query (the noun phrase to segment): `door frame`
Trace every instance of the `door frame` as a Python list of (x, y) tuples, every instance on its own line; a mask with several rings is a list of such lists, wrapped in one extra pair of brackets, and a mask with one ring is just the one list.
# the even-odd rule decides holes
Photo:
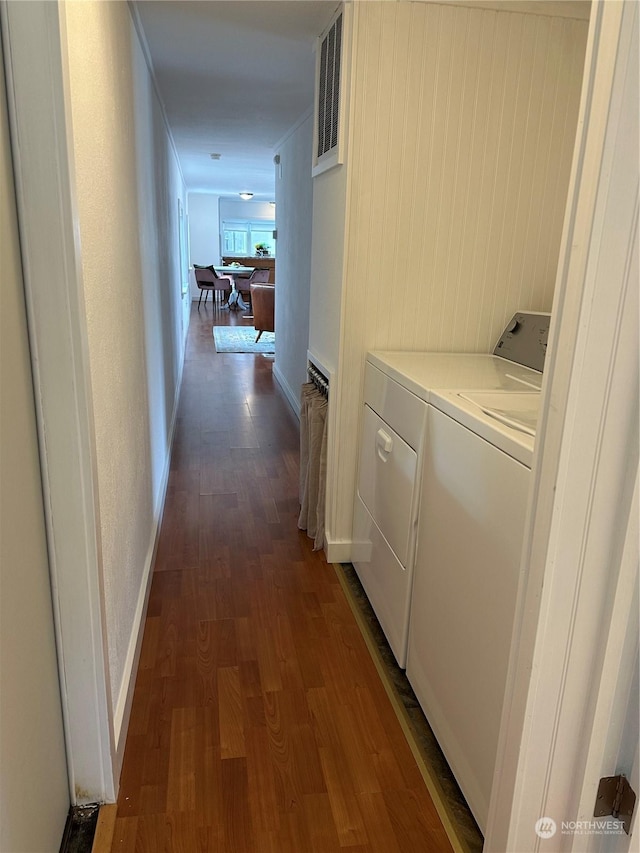
[[(638, 185), (637, 4), (632, 0), (619, 3), (595, 0), (592, 9), (578, 128), (553, 310), (553, 325), (544, 380), (530, 510), (523, 551), (524, 584), (518, 603), (485, 851), (524, 850), (572, 850), (586, 839), (562, 830), (562, 821), (592, 820), (600, 767), (604, 763), (608, 733), (603, 712), (612, 680), (624, 675), (624, 641), (634, 640), (632, 618), (615, 631), (612, 621), (619, 590), (631, 588), (638, 569), (638, 552), (623, 559), (624, 542), (632, 537), (632, 498), (638, 462), (638, 362), (637, 293)], [(534, 832), (537, 819), (555, 819), (558, 834), (543, 840)]]
[(17, 203), (38, 428), (60, 684), (72, 805), (115, 801), (118, 772), (109, 674), (100, 542), (100, 518), (97, 485), (95, 436), (81, 257), (75, 196), (72, 135), (63, 14), (58, 2), (1, 2), (0, 10)]

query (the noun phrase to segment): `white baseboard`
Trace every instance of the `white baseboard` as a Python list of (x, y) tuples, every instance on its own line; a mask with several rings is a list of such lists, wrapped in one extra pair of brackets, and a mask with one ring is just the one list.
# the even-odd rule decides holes
[(325, 532), (325, 543), (324, 550), (326, 558), (329, 563), (344, 563), (351, 562), (352, 548), (352, 540), (333, 540), (329, 532)]
[(155, 522), (145, 563), (142, 581), (138, 598), (131, 635), (124, 666), (124, 674), (121, 688), (115, 708), (113, 721), (116, 750), (114, 773), (117, 789), (122, 766), (137, 672), (144, 630), (144, 625), (152, 577), (152, 569), (155, 556), (162, 513)]
[(115, 706), (113, 722), (116, 749), (114, 775), (117, 792), (122, 767), (137, 673), (141, 651), (147, 608), (165, 503), (170, 471), (171, 456), (177, 420), (177, 416), (184, 365), (184, 350), (180, 370), (180, 380), (176, 392), (168, 441), (168, 449), (161, 484), (154, 512), (154, 521), (144, 568), (125, 664), (121, 689)]
[(300, 420), (300, 408), (299, 391), (297, 395), (291, 388), (278, 368), (276, 363), (274, 361), (273, 370), (273, 376), (281, 387), (284, 392), (287, 399), (297, 418)]

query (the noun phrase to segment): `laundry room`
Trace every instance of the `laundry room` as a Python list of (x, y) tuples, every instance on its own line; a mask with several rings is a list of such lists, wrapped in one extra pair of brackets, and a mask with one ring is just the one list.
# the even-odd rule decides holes
[(309, 350), (333, 376), (327, 469), (326, 543), (329, 560), (345, 561), (351, 558), (353, 511), (366, 351), (374, 349), (489, 353), (515, 310), (551, 311), (581, 93), (590, 4), (579, 2), (475, 3), (357, 3), (344, 6), (341, 131), (343, 167), (322, 172), (314, 178)]
[(483, 835), (487, 828), (516, 601), (540, 392), (573, 158), (589, 25), (590, 3), (357, 3), (343, 8), (341, 147), (335, 157), (341, 168), (323, 168), (319, 156), (314, 181), (312, 269), (309, 356), (331, 376), (325, 550), (330, 561), (352, 563), (397, 664), (404, 671)]

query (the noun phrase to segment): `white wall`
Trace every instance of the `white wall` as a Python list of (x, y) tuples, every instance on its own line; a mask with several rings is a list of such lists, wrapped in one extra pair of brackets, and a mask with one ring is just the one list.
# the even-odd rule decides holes
[(280, 165), (276, 169), (276, 204), (278, 227), (278, 249), (275, 327), (287, 333), (276, 335), (276, 357), (274, 367), (274, 375), (283, 388), (295, 411), (299, 414), (300, 385), (307, 380), (306, 369), (309, 338), (309, 317), (313, 183), (311, 177), (311, 161), (313, 126), (313, 117), (310, 115), (300, 123), (291, 132), (279, 145)]
[[(339, 371), (333, 406), (339, 443), (330, 441), (327, 534), (337, 542), (350, 540), (364, 353), (369, 349), (488, 351), (514, 309), (550, 310), (553, 295), (581, 84), (588, 23), (582, 20), (421, 3), (355, 3), (348, 159), (345, 167), (347, 192), (344, 261), (340, 283), (330, 280), (332, 306), (342, 299), (340, 324), (329, 314), (322, 321), (313, 317), (321, 302), (321, 278), (314, 271), (312, 305), (312, 340), (339, 337)], [(338, 253), (338, 233), (316, 247), (316, 221), (325, 231), (330, 223), (328, 206), (320, 207), (319, 185), (340, 180), (329, 173), (316, 181), (314, 212), (314, 263), (321, 251)]]
[(0, 850), (16, 853), (59, 849), (69, 806), (69, 792), (55, 643), (49, 571), (31, 369), (7, 119), (3, 66), (0, 62), (0, 218), (3, 272), (0, 290), (0, 434), (0, 512), (2, 523), (0, 550)]
[(274, 208), (267, 202), (248, 200), (235, 200), (221, 197), (219, 206), (220, 210), (220, 220), (228, 219), (243, 220), (274, 220)]
[(345, 243), (345, 213), (348, 171), (346, 166), (340, 166), (321, 174), (313, 180), (313, 227), (311, 279), (309, 349), (329, 370), (336, 371), (339, 362), (340, 336), (342, 317), (344, 255)]
[[(210, 193), (188, 192), (189, 239), (190, 265), (197, 264), (201, 265), (220, 264), (220, 258), (219, 196)], [(190, 270), (190, 286), (192, 299), (198, 299), (200, 294), (194, 279), (193, 270)]]
[(66, 17), (74, 160), (95, 430), (105, 615), (116, 739), (125, 734), (127, 707), (154, 543), (168, 472), (171, 435), (180, 380), (189, 307), (188, 296), (182, 299), (178, 234), (178, 198), (186, 208), (183, 182), (127, 3), (67, 3), (63, 9)]

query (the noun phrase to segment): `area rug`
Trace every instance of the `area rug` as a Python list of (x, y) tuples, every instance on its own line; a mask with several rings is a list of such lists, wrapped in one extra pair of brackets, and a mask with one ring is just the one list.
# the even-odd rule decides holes
[(256, 330), (251, 326), (214, 326), (212, 331), (217, 353), (275, 353), (275, 334), (271, 332), (263, 332), (259, 342), (255, 341), (257, 334)]

